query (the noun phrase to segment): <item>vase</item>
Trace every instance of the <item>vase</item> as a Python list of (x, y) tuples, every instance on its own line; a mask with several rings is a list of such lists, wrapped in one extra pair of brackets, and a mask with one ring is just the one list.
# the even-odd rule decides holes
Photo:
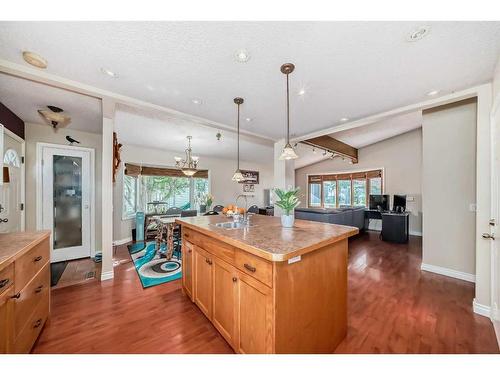
[(200, 213), (204, 213), (206, 212), (207, 206), (205, 205), (200, 205)]
[(292, 228), (294, 224), (294, 215), (282, 215), (281, 218), (281, 222), (283, 227), (288, 228)]

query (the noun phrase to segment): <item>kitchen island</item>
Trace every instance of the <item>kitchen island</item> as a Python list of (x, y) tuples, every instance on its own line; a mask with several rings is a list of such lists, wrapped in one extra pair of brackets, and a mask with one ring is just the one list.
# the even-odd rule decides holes
[(279, 217), (256, 215), (251, 217), (249, 226), (233, 229), (221, 228), (219, 223), (231, 221), (223, 216), (208, 216), (179, 218), (175, 221), (181, 225), (182, 241), (182, 281), (184, 293), (194, 302), (237, 353), (332, 353), (347, 334), (347, 261), (348, 237), (358, 234), (358, 228), (300, 220), (295, 221), (295, 228), (283, 228)]

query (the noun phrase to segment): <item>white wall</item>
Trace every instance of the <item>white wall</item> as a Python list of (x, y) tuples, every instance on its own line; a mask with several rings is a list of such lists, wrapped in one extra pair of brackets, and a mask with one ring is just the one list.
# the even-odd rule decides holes
[[(170, 151), (130, 145), (123, 145), (121, 154), (122, 164), (118, 172), (116, 181), (113, 192), (113, 240), (118, 241), (131, 237), (131, 229), (136, 226), (133, 220), (122, 220), (123, 171), (123, 164), (127, 162), (139, 164), (140, 163), (148, 165), (172, 167), (174, 163), (174, 156), (183, 156)], [(243, 193), (243, 185), (231, 181), (232, 176), (236, 168), (236, 161), (233, 159), (225, 159), (202, 157), (201, 155), (200, 160), (199, 168), (209, 170), (210, 193), (214, 196), (214, 204), (234, 204), (237, 196)], [(262, 164), (240, 161), (240, 165), (241, 169), (255, 170), (260, 172), (260, 179), (259, 184), (255, 186), (254, 196), (248, 198), (248, 206), (255, 204), (261, 206), (264, 204), (264, 197), (263, 190), (268, 189), (273, 187), (273, 163), (270, 159), (270, 164)]]
[(415, 234), (420, 234), (422, 230), (421, 178), (422, 172), (422, 132), (421, 128), (359, 149), (358, 164), (350, 164), (339, 159), (330, 159), (295, 170), (296, 186), (300, 187), (304, 195), (301, 206), (305, 207), (307, 203), (307, 174), (333, 173), (357, 171), (361, 171), (382, 168), (384, 169), (384, 194), (405, 194), (414, 198), (414, 202), (407, 202), (407, 210), (411, 211), (410, 222), (410, 233)]
[(102, 170), (101, 166), (102, 152), (102, 135), (98, 134), (60, 128), (56, 132), (49, 126), (45, 124), (25, 123), (25, 130), (26, 152), (26, 230), (36, 230), (36, 143), (39, 142), (68, 145), (68, 141), (64, 138), (68, 135), (81, 142), (79, 146), (95, 149), (95, 193), (96, 213), (95, 220), (96, 226), (95, 231), (96, 237), (95, 246), (96, 252), (101, 251), (101, 242), (102, 238), (101, 223), (101, 182)]
[(476, 203), (476, 131), (477, 107), (475, 101), (465, 104), (439, 107), (423, 113), (423, 172), (422, 183), (424, 219), (423, 224), (423, 264), (441, 267), (471, 275), (475, 274), (475, 264), (476, 214), (469, 206)]

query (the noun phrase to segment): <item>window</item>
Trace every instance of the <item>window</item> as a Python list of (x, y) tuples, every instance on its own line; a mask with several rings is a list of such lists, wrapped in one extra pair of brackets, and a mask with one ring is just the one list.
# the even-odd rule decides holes
[(8, 166), (12, 166), (15, 167), (20, 168), (21, 165), (19, 156), (15, 149), (7, 149), (4, 155), (3, 163)]
[(340, 180), (338, 181), (339, 189), (339, 207), (343, 206), (347, 206), (351, 205), (351, 180)]
[(133, 217), (137, 210), (137, 178), (132, 177), (124, 174), (123, 179), (123, 204), (122, 215), (124, 219)]
[(324, 181), (323, 186), (324, 197), (323, 200), (324, 204), (323, 204), (325, 208), (332, 208), (336, 207), (336, 203), (337, 199), (336, 194), (336, 181)]
[[(146, 167), (136, 167), (132, 165), (126, 164), (126, 171), (123, 177), (124, 184), (123, 191), (123, 208), (122, 213), (123, 219), (133, 218), (137, 211), (152, 212), (162, 212), (171, 207), (177, 207), (184, 210), (189, 209), (196, 209), (196, 198), (209, 191), (208, 172), (205, 173), (206, 177), (196, 177), (190, 178), (185, 176), (181, 173), (173, 174), (179, 170), (173, 170), (172, 175), (154, 175), (154, 173), (161, 173), (159, 168), (146, 170)], [(151, 175), (142, 175), (141, 172), (151, 173)]]
[(382, 170), (374, 170), (370, 171), (338, 174), (316, 175), (312, 175), (308, 176), (308, 199), (309, 207), (314, 207), (333, 208), (345, 206), (367, 206), (370, 194), (382, 194), (383, 189)]

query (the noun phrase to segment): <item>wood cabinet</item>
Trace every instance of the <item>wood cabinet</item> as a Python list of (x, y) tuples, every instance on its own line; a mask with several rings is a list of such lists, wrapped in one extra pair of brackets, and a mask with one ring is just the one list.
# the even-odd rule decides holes
[(213, 289), (213, 261), (210, 254), (200, 248), (195, 246), (194, 253), (194, 301), (205, 315), (210, 319), (212, 319), (212, 305), (213, 297), (212, 293)]
[(187, 295), (192, 295), (192, 299), (236, 352), (241, 353), (332, 353), (345, 336), (347, 331), (347, 239), (325, 246), (307, 254), (303, 254), (297, 262), (272, 262), (225, 243), (217, 244), (217, 240), (189, 228), (183, 228), (183, 251), (192, 250), (192, 260), (183, 259), (183, 288)]
[(185, 292), (192, 301), (193, 299), (193, 255), (194, 257), (193, 250), (193, 244), (187, 241), (185, 241), (182, 247), (182, 263), (183, 267), (182, 272), (182, 279)]
[(49, 315), (50, 295), (49, 232), (33, 233), (24, 232), (0, 235), (0, 274), (0, 353), (29, 353), (34, 343), (38, 337)]

